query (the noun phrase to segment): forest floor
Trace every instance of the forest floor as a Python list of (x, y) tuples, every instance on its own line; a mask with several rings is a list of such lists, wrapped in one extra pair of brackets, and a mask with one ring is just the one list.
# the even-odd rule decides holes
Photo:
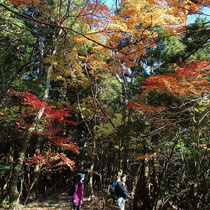
[[(50, 196), (46, 198), (43, 198), (39, 200), (30, 202), (26, 205), (17, 205), (15, 209), (16, 210), (50, 210), (54, 209), (59, 210), (69, 210), (73, 209), (73, 207), (71, 203), (71, 197), (65, 192), (55, 192)], [(115, 205), (111, 204), (111, 200), (105, 202), (106, 194), (99, 191), (98, 191), (96, 196), (90, 201), (89, 202), (88, 198), (84, 197), (84, 202), (82, 206), (81, 205), (81, 210), (118, 210), (119, 208)]]

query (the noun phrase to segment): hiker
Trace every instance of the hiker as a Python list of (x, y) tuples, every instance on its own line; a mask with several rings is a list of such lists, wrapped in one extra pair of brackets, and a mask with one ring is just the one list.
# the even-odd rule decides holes
[(121, 177), (121, 181), (119, 182), (117, 182), (117, 184), (115, 188), (115, 190), (117, 197), (117, 202), (120, 209), (120, 210), (124, 210), (125, 209), (125, 205), (126, 201), (130, 195), (130, 193), (126, 191), (126, 183), (125, 185), (126, 181), (127, 175), (123, 174)]
[(80, 206), (82, 205), (83, 201), (84, 189), (84, 185), (83, 183), (85, 175), (86, 174), (78, 173), (77, 180), (77, 184), (75, 184), (74, 192), (73, 196), (73, 200), (74, 210), (80, 210)]

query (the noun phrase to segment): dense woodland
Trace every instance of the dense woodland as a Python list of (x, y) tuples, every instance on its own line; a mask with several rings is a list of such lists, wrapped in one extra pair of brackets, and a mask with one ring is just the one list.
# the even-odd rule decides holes
[[(209, 8), (209, 0), (112, 0), (112, 8), (103, 0), (0, 0), (0, 175), (0, 197), (3, 208), (13, 207), (18, 204), (26, 205), (41, 198), (46, 198), (56, 192), (67, 192), (74, 183), (75, 174), (79, 172), (85, 173), (85, 196), (90, 202), (100, 196), (104, 206), (109, 205), (109, 183), (124, 173), (128, 175), (127, 185), (129, 191), (135, 192), (131, 204), (133, 210), (172, 209), (209, 209), (209, 190), (210, 186), (209, 173), (209, 56), (209, 14), (205, 14), (203, 8)], [(189, 23), (188, 18), (197, 14), (197, 19)]]

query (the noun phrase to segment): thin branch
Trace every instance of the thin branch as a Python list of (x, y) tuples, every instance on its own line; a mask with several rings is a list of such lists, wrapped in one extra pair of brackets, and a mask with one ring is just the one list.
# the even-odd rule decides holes
[(89, 81), (90, 79), (91, 86), (91, 90), (92, 94), (94, 97), (94, 99), (97, 104), (104, 115), (108, 120), (114, 129), (116, 130), (116, 128), (114, 124), (111, 119), (106, 113), (98, 100), (95, 96), (96, 94), (95, 95), (93, 91), (93, 87), (92, 80), (91, 79), (88, 71), (86, 66), (85, 64), (85, 68)]
[(209, 37), (206, 39), (199, 45), (188, 55), (183, 58), (182, 61), (184, 61), (196, 52), (202, 47), (203, 47), (203, 45), (207, 43), (210, 39), (210, 37)]
[(117, 50), (113, 48), (112, 48), (101, 43), (93, 39), (88, 37), (89, 34), (84, 34), (73, 29), (72, 28), (60, 26), (55, 24), (49, 23), (36, 19), (33, 18), (27, 15), (22, 14), (15, 11), (11, 9), (4, 5), (5, 4), (0, 3), (0, 6), (4, 7), (7, 10), (19, 16), (29, 20), (35, 22), (46, 25), (53, 27), (62, 29), (69, 30), (79, 35), (80, 35), (88, 40), (93, 42), (97, 44), (98, 44), (98, 45), (111, 50)]
[(82, 108), (81, 108), (79, 96), (78, 89), (77, 87), (77, 94), (76, 92), (77, 97), (77, 101), (78, 107), (80, 111), (81, 116), (83, 121), (84, 122), (89, 134), (91, 137), (92, 139), (93, 137), (93, 135), (89, 127), (84, 115), (83, 114)]
[(199, 123), (201, 123), (205, 117), (209, 114), (209, 111), (207, 111), (199, 121)]
[(30, 55), (30, 56), (27, 62), (17, 70), (15, 71), (11, 77), (11, 78), (8, 79), (7, 82), (9, 81), (12, 82), (16, 79), (17, 75), (22, 71), (32, 62), (32, 58), (34, 57), (35, 45), (36, 47), (37, 40), (36, 43), (35, 43)]

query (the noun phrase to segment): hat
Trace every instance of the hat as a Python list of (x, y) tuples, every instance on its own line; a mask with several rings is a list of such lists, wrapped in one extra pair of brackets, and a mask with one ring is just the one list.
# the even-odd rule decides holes
[(85, 174), (81, 173), (78, 173), (78, 180), (83, 180), (85, 178)]

